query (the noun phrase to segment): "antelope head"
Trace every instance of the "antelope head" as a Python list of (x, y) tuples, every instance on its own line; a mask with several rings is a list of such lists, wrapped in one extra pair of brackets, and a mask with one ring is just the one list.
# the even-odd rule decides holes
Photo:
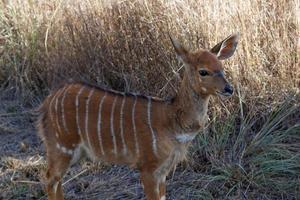
[(228, 58), (232, 56), (237, 47), (239, 36), (238, 34), (233, 34), (217, 44), (212, 49), (208, 50), (201, 49), (195, 52), (191, 52), (183, 46), (176, 40), (174, 38), (170, 37), (173, 45), (177, 54), (179, 58), (183, 63), (185, 67), (185, 74), (184, 80), (186, 78), (191, 90), (198, 95), (203, 96), (214, 95), (227, 96), (231, 96), (233, 93), (233, 88), (229, 82), (226, 79), (221, 61)]

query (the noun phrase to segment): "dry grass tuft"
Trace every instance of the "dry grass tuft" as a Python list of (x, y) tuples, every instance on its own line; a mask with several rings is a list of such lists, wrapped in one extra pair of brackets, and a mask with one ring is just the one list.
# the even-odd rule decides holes
[(207, 184), (205, 192), (211, 195), (219, 198), (233, 196), (237, 199), (277, 199), (279, 196), (284, 199), (294, 199), (299, 197), (300, 181), (300, 148), (299, 144), (300, 140), (300, 106), (299, 104), (300, 96), (289, 99), (279, 106), (272, 109), (272, 112), (266, 115), (257, 116), (257, 113), (251, 111), (242, 119), (238, 119), (233, 115), (226, 118), (216, 119), (211, 125), (208, 133), (200, 134), (197, 141), (198, 143), (193, 148), (195, 158), (192, 165), (195, 170), (203, 175), (203, 182)]

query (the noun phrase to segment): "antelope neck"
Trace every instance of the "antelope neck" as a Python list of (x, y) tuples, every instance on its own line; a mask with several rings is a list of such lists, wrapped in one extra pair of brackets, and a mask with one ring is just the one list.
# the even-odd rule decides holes
[(198, 94), (193, 90), (191, 85), (187, 79), (184, 79), (181, 85), (180, 90), (174, 100), (172, 104), (172, 109), (173, 115), (171, 118), (174, 131), (177, 134), (193, 134), (197, 133), (203, 124), (207, 114), (208, 104), (210, 96), (208, 95)]

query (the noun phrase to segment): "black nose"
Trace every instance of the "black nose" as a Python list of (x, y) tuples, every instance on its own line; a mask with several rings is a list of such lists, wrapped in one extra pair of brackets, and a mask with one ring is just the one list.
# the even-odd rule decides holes
[(233, 87), (231, 85), (227, 84), (226, 85), (224, 89), (225, 93), (227, 93), (231, 95), (232, 93), (233, 95)]

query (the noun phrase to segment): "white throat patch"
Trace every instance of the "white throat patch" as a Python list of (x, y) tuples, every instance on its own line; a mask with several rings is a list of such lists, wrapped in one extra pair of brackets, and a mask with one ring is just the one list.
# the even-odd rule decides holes
[(178, 134), (175, 136), (177, 140), (181, 143), (185, 143), (193, 140), (197, 134), (198, 133), (193, 133), (191, 134)]

